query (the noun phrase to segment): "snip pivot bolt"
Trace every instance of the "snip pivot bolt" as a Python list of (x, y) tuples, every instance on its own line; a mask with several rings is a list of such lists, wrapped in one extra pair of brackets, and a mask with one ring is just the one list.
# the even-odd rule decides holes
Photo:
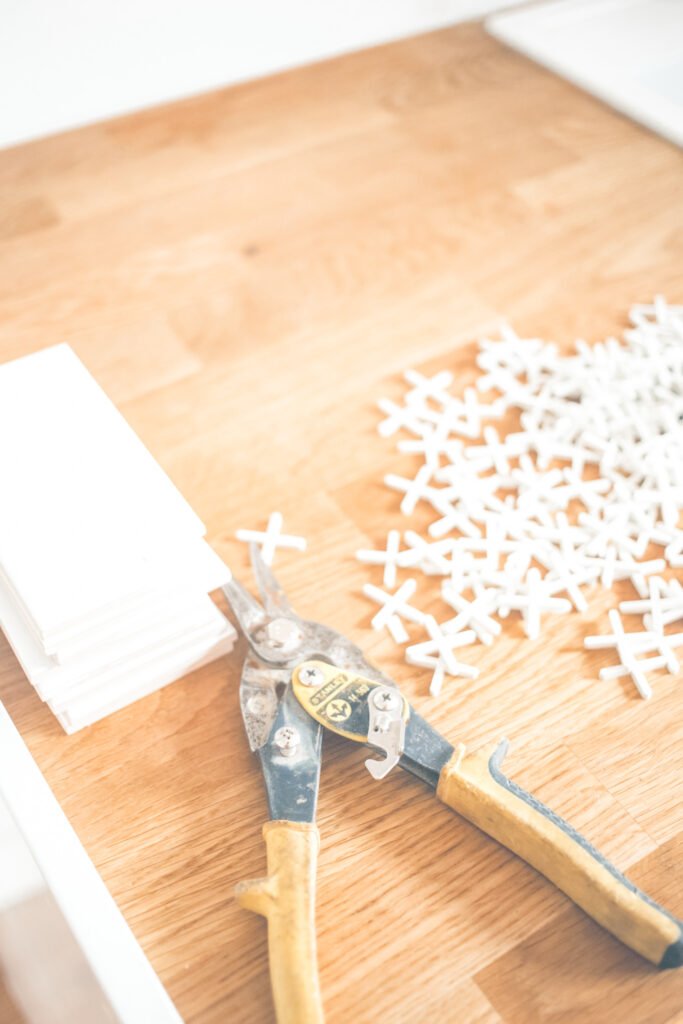
[(313, 666), (307, 666), (299, 671), (298, 676), (300, 681), (303, 685), (312, 687), (321, 685), (324, 680), (324, 674), (321, 669)]
[(383, 711), (389, 711), (393, 710), (399, 706), (401, 702), (400, 698), (397, 692), (387, 688), (388, 689), (379, 689), (375, 691), (372, 697), (373, 703), (378, 710)]
[(296, 751), (299, 745), (299, 734), (295, 728), (284, 726), (276, 731), (273, 741), (283, 756), (292, 756)]

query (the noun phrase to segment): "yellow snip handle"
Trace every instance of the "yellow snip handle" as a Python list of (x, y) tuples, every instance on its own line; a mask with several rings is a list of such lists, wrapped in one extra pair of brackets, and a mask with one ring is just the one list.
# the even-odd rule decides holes
[(240, 905), (266, 917), (268, 922), (269, 958), (272, 990), (278, 1024), (322, 1024), (323, 1018), (317, 967), (315, 917), (316, 868), (319, 845), (318, 828), (312, 824), (282, 820), (267, 822), (262, 832), (266, 843), (268, 877), (242, 883), (235, 890)]
[(683, 934), (681, 923), (641, 892), (566, 822), (535, 798), (502, 774), (499, 767), (508, 745), (504, 741), (498, 747), (467, 754), (461, 744), (441, 772), (436, 794), (442, 801), (530, 864), (549, 879), (589, 915), (629, 947), (660, 967), (674, 967), (683, 964)]

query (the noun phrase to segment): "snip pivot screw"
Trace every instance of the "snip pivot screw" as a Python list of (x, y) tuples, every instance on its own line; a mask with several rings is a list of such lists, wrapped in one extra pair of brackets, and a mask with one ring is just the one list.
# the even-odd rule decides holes
[(383, 711), (390, 711), (395, 709), (400, 703), (400, 698), (398, 694), (392, 690), (383, 688), (375, 691), (372, 697), (373, 703), (378, 710)]
[(284, 756), (292, 756), (296, 751), (299, 745), (299, 735), (297, 730), (291, 727), (285, 726), (276, 731), (273, 741), (275, 745)]
[(321, 669), (315, 666), (308, 666), (298, 671), (298, 678), (303, 685), (312, 687), (315, 686), (319, 686), (324, 680), (324, 674)]
[(269, 647), (285, 652), (293, 650), (300, 644), (302, 637), (301, 631), (297, 624), (291, 620), (283, 617), (272, 619), (265, 628), (266, 640)]

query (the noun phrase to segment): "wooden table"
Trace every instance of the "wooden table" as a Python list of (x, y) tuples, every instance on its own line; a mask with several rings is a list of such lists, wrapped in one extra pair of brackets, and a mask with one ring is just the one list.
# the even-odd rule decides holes
[[(450, 737), (476, 745), (506, 734), (512, 741), (509, 772), (570, 820), (664, 904), (683, 916), (683, 720), (681, 679), (661, 674), (651, 703), (640, 701), (630, 683), (596, 681), (606, 656), (582, 651), (582, 635), (602, 630), (613, 595), (594, 596), (588, 615), (558, 618), (534, 644), (511, 619), (495, 648), (475, 653), (481, 680), (449, 684), (440, 702), (428, 697), (425, 675), (402, 664), (400, 649), (371, 631), (361, 583), (380, 576), (354, 561), (355, 549), (382, 541), (388, 527), (404, 525), (381, 475), (407, 465), (376, 433), (376, 398), (401, 394), (399, 370), (455, 368), (459, 387), (473, 380), (474, 341), (504, 317), (531, 335), (596, 340), (622, 328), (629, 305), (660, 292), (683, 301), (683, 166), (678, 150), (465, 25), (0, 153), (0, 357), (4, 360), (63, 340), (71, 344), (208, 525), (209, 539), (240, 576), (246, 572), (246, 552), (233, 539), (236, 527), (257, 525), (278, 508), (290, 529), (309, 538), (309, 553), (280, 556), (280, 575), (300, 611), (348, 631)], [(576, 1021), (656, 1024), (683, 1019), (683, 975), (659, 974), (607, 936), (532, 870), (446, 810), (400, 772), (376, 784), (363, 768), (363, 752), (328, 739), (318, 813), (322, 837), (318, 913), (321, 977), (329, 1024)], [(68, 739), (32, 691), (4, 642), (0, 650), (0, 695), (187, 1023), (271, 1021), (264, 922), (234, 905), (232, 885), (265, 869), (260, 829), (266, 812), (258, 767), (245, 744), (237, 696), (242, 651)]]

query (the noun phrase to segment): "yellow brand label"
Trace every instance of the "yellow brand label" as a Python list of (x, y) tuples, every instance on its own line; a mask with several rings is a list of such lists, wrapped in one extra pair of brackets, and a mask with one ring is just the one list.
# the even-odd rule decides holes
[[(369, 727), (368, 696), (372, 690), (381, 686), (372, 680), (340, 670), (326, 662), (308, 661), (298, 666), (293, 672), (292, 685), (296, 697), (308, 714), (326, 728), (356, 742), (367, 742)], [(409, 717), (409, 704), (402, 697), (404, 719)]]

